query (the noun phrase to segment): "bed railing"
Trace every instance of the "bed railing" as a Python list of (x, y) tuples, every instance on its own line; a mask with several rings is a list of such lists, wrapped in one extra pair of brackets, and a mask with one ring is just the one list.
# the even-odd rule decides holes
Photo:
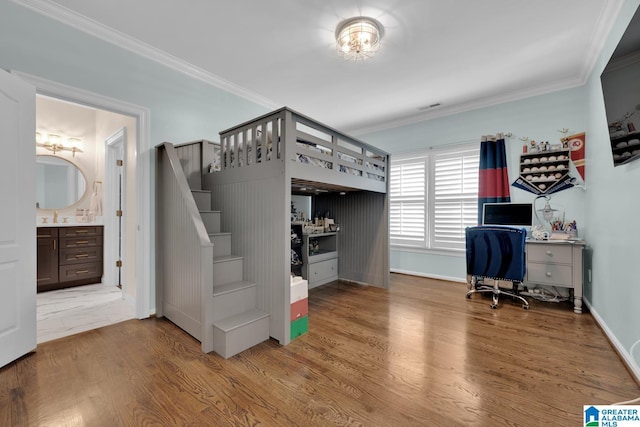
[(251, 121), (221, 132), (221, 171), (240, 169), (246, 170), (277, 162), (289, 161), (292, 166), (291, 177), (311, 180), (315, 179), (322, 182), (380, 192), (386, 192), (388, 160), (388, 154), (376, 148), (315, 121), (285, 107)]

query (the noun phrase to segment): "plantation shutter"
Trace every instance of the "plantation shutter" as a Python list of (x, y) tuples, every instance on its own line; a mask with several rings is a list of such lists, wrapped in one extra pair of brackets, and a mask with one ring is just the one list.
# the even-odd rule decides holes
[(390, 240), (392, 244), (418, 246), (425, 247), (427, 242), (426, 228), (426, 192), (427, 156), (408, 158), (394, 158), (391, 163), (390, 176)]
[(430, 247), (444, 249), (465, 249), (465, 228), (477, 225), (477, 204), (479, 155), (477, 147), (464, 149), (463, 148), (435, 154), (434, 158), (433, 195), (432, 199), (433, 207), (433, 217)]

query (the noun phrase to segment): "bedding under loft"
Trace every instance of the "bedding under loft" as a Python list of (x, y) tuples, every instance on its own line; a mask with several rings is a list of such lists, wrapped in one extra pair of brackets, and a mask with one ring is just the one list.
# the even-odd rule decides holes
[(337, 265), (338, 279), (385, 288), (389, 286), (389, 221), (388, 196), (389, 155), (385, 152), (300, 114), (285, 107), (221, 132), (216, 158), (210, 161), (212, 173), (203, 174), (203, 189), (211, 191), (212, 210), (221, 211), (221, 228), (230, 233), (233, 253), (243, 256), (245, 279), (257, 284), (258, 308), (270, 314), (269, 335), (284, 345), (289, 344), (293, 330), (290, 305), (291, 243), (291, 194), (305, 187), (321, 190), (315, 194), (314, 203), (320, 211), (330, 211), (340, 224)]

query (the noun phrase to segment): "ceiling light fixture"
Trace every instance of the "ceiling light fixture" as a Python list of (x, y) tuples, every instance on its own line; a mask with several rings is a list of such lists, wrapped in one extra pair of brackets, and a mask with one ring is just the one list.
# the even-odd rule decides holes
[(336, 37), (336, 46), (338, 53), (346, 59), (355, 61), (368, 59), (374, 56), (380, 47), (380, 42), (383, 35), (383, 26), (374, 19), (366, 17), (358, 17), (345, 20), (338, 24), (335, 35)]

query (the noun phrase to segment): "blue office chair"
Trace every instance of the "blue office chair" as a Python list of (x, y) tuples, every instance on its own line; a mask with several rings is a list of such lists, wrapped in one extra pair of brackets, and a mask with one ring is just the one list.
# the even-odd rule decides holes
[[(468, 292), (465, 297), (470, 298), (472, 293), (493, 293), (491, 308), (497, 308), (499, 295), (503, 294), (522, 301), (524, 309), (529, 309), (529, 302), (518, 294), (518, 285), (522, 283), (526, 270), (525, 249), (526, 229), (520, 228), (497, 226), (480, 226), (476, 227), (468, 227), (465, 232), (466, 238), (466, 259)], [(511, 282), (511, 292), (500, 288), (500, 282)], [(484, 279), (493, 279), (493, 286), (484, 284)]]

